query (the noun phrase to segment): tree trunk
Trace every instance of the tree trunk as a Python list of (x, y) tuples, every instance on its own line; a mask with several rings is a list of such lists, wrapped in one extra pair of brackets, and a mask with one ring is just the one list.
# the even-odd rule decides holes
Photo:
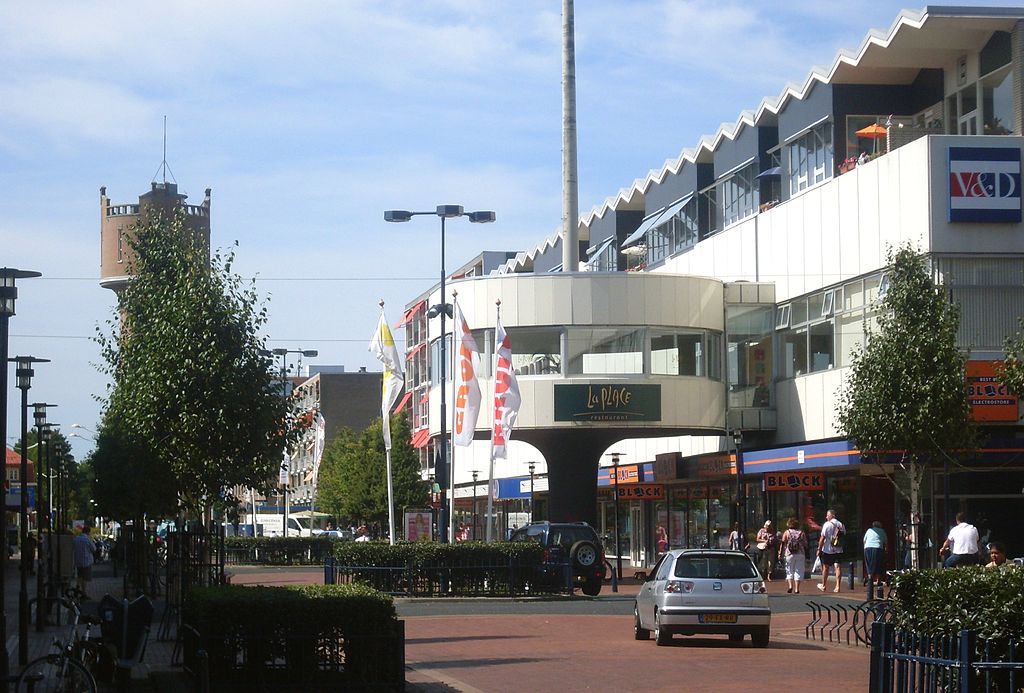
[(908, 470), (910, 478), (910, 491), (911, 519), (910, 525), (911, 535), (911, 547), (910, 556), (912, 569), (916, 570), (920, 569), (920, 550), (922, 537), (920, 535), (920, 523), (914, 519), (922, 517), (922, 500), (921, 496), (922, 474), (922, 465), (913, 461), (908, 464)]

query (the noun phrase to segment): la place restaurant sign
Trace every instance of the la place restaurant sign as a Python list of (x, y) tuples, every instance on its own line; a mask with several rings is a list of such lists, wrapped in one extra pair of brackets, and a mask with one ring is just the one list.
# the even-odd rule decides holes
[(576, 422), (614, 422), (661, 421), (661, 386), (657, 384), (590, 384), (586, 385), (566, 384), (562, 385), (556, 384), (554, 388), (554, 420)]

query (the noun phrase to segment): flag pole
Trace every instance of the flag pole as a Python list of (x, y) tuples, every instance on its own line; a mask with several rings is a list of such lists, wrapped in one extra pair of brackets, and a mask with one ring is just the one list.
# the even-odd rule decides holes
[[(396, 375), (396, 370), (401, 368), (401, 363), (389, 364), (386, 359), (382, 359), (384, 366), (382, 394), (382, 431), (385, 445), (388, 504), (389, 544), (395, 545), (394, 498), (392, 476), (391, 451), (390, 411), (394, 401), (394, 392), (385, 390), (388, 385), (388, 380)], [(381, 356), (385, 353), (383, 348), (384, 344), (384, 332), (391, 342), (390, 347), (396, 357), (397, 355), (393, 339), (386, 321), (384, 310), (385, 303), (382, 298), (379, 302), (381, 310), (377, 339), (382, 343)], [(385, 395), (385, 392), (390, 392), (391, 397)]]
[[(449, 485), (448, 497), (450, 501), (450, 509), (448, 518), (449, 524), (448, 531), (450, 544), (454, 544), (456, 540), (455, 527), (455, 467), (454, 420), (450, 430), (452, 438), (447, 443), (447, 448), (449, 452), (448, 477)], [(455, 342), (455, 336), (457, 327), (461, 338), (461, 325), (455, 326), (455, 318), (456, 312), (458, 291), (453, 289), (453, 316), (452, 347), (449, 355), (451, 359), (450, 367), (448, 372), (452, 374), (451, 383), (451, 401), (453, 405), (457, 404), (455, 388), (457, 380), (455, 368), (455, 357), (458, 352)], [(442, 333), (441, 340), (446, 337)]]
[[(492, 414), (491, 443), (489, 457), (488, 477), (486, 535), (486, 542), (491, 543), (493, 536), (493, 488), (494, 466), (494, 424), (493, 417), (498, 415), (498, 408), (494, 405)], [(496, 404), (498, 353), (501, 346), (495, 343), (494, 348), (494, 365), (492, 370), (493, 376), (494, 391), (492, 399)], [(496, 327), (500, 322), (500, 311), (501, 299), (496, 299)], [(497, 328), (494, 335), (497, 336)]]

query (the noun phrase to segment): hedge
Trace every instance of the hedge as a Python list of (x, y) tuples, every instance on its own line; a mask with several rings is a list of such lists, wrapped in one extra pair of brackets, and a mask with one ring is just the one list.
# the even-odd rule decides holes
[(391, 597), (363, 585), (313, 585), (278, 587), (223, 586), (195, 588), (188, 593), (182, 612), (186, 665), (198, 674), (198, 652), (203, 649), (208, 655), (209, 681), (213, 690), (377, 690), (401, 690), (404, 679), (404, 627), (398, 620)]
[(1024, 640), (1024, 568), (992, 569), (976, 566), (941, 570), (908, 571), (894, 575), (893, 623), (896, 627), (922, 634), (935, 636), (944, 635), (955, 636), (962, 630), (970, 630), (977, 638), (1004, 641), (1009, 639)]
[(392, 546), (384, 542), (341, 542), (334, 545), (333, 554), (338, 564), (353, 566), (399, 565), (490, 565), (499, 566), (506, 565), (511, 561), (520, 566), (535, 566), (541, 564), (544, 549), (538, 544), (531, 542), (466, 542), (451, 544), (422, 542), (399, 542)]

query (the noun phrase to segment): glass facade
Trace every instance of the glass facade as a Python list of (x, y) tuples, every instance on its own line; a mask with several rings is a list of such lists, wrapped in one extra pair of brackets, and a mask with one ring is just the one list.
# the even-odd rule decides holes
[(790, 196), (834, 176), (832, 129), (832, 123), (825, 122), (816, 126), (786, 145)]

